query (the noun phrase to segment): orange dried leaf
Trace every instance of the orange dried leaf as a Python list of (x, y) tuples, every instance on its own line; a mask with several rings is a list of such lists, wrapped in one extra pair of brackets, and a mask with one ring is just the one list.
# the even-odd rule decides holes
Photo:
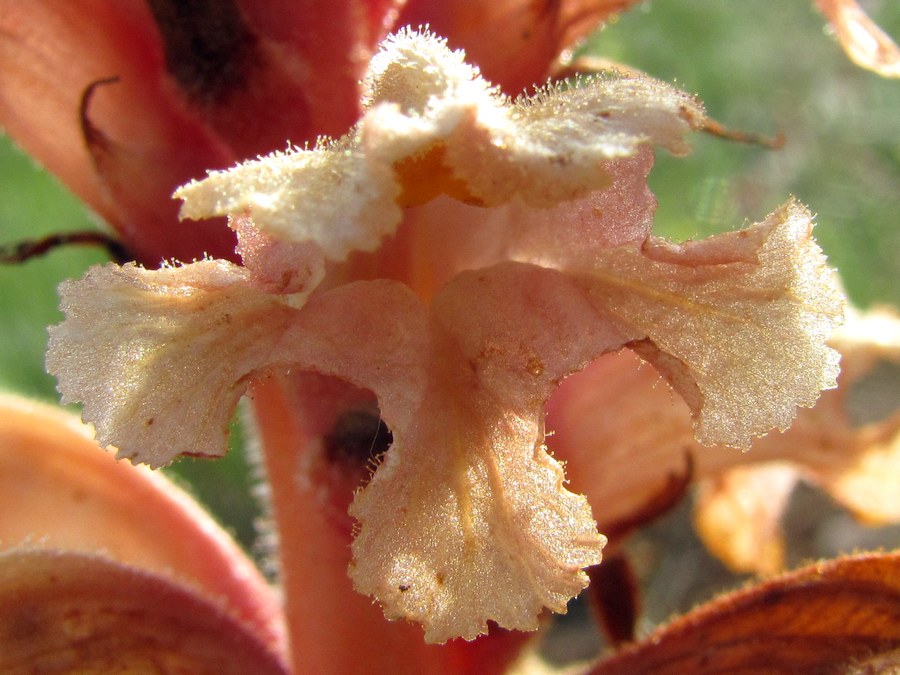
[(900, 317), (894, 309), (882, 307), (863, 312), (853, 311), (848, 315), (848, 322), (837, 331), (831, 342), (842, 354), (842, 373), (839, 391), (823, 397), (823, 414), (816, 420), (823, 447), (830, 437), (840, 439), (847, 450), (842, 461), (835, 460), (821, 467), (821, 482), (833, 497), (855, 513), (857, 517), (871, 524), (882, 524), (900, 522), (900, 435), (900, 412), (895, 408), (883, 419), (856, 428), (847, 407), (851, 389), (882, 362), (900, 363)]
[(642, 642), (597, 665), (590, 675), (609, 675), (651, 672), (655, 675), (680, 675), (684, 673), (767, 672), (845, 672), (857, 663), (887, 658), (891, 669), (899, 666), (896, 649), (900, 641), (900, 553), (870, 554), (816, 564), (759, 585), (716, 599), (659, 630)]
[(102, 555), (118, 562), (191, 585), (199, 593), (219, 601), (276, 649), (284, 649), (283, 620), (276, 593), (229, 535), (190, 497), (157, 472), (115, 460), (111, 454), (98, 448), (90, 430), (75, 417), (58, 409), (9, 396), (0, 396), (0, 494), (4, 495), (0, 515), (0, 550), (46, 549)]
[(80, 554), (31, 551), (0, 554), (0, 670), (7, 673), (58, 672), (158, 672), (287, 674), (287, 666), (249, 629), (220, 606), (167, 579), (101, 558)]

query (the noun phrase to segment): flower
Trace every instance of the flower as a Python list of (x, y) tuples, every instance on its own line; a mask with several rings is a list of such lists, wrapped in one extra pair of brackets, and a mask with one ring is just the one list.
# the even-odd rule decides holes
[[(690, 98), (649, 78), (603, 77), (511, 103), (434, 35), (406, 30), (386, 40), (364, 79), (364, 115), (343, 138), (254, 160), (178, 189), (185, 217), (232, 216), (244, 265), (210, 259), (151, 272), (131, 265), (98, 267), (60, 289), (67, 321), (52, 330), (46, 366), (57, 377), (64, 401), (82, 401), (101, 443), (117, 445), (120, 454), (159, 467), (179, 454), (222, 455), (224, 435), (238, 398), (251, 380), (288, 378), (276, 373), (313, 372), (373, 393), (392, 435), (391, 448), (349, 508), (358, 525), (349, 569), (357, 589), (378, 599), (388, 616), (422, 622), (429, 643), (487, 633), (489, 620), (509, 629), (535, 629), (544, 606), (558, 612), (588, 583), (584, 568), (599, 563), (603, 544), (585, 499), (564, 489), (562, 467), (544, 451), (543, 408), (558, 382), (603, 354), (627, 345), (667, 376), (692, 409), (701, 441), (743, 446), (773, 426), (787, 427), (797, 405), (812, 406), (820, 390), (834, 385), (838, 355), (824, 344), (843, 312), (840, 294), (810, 234), (811, 216), (793, 201), (754, 228), (679, 247), (648, 236), (652, 208), (644, 181), (651, 159), (642, 147), (652, 140), (677, 152), (686, 150), (681, 135), (702, 121), (703, 112)], [(433, 271), (435, 293), (418, 298), (400, 281), (364, 278), (350, 255), (380, 251), (380, 242), (406, 226), (413, 243), (434, 231), (417, 218), (404, 223), (401, 207), (432, 209), (436, 205), (459, 221), (448, 242), (481, 237), (485, 258)]]
[[(437, 615), (460, 586), (420, 610), (423, 592), (382, 569), (409, 551), (408, 532), (372, 547), (372, 530), (395, 532), (407, 526), (404, 502), (432, 496), (427, 479), (456, 479), (461, 467), (440, 464), (471, 439), (474, 472), (491, 473), (489, 450), (510, 448), (504, 474), (515, 514), (542, 512), (571, 522), (528, 522), (538, 542), (584, 543), (568, 563), (567, 578), (529, 607), (506, 614), (505, 624), (534, 626), (535, 606), (558, 606), (584, 582), (580, 567), (599, 557), (600, 541), (583, 501), (561, 487), (561, 469), (541, 451), (543, 404), (560, 377), (624, 342), (655, 363), (687, 397), (705, 441), (744, 444), (773, 424), (786, 424), (797, 403), (810, 405), (818, 390), (832, 382), (835, 356), (823, 343), (840, 312), (838, 295), (809, 235), (810, 217), (791, 201), (763, 224), (713, 241), (678, 247), (648, 237), (653, 202), (643, 183), (652, 159), (642, 147), (651, 139), (681, 150), (680, 135), (703, 118), (694, 101), (645, 78), (598, 80), (574, 91), (550, 88), (535, 99), (511, 107), (448, 51), (434, 57), (462, 77), (435, 83), (437, 108), (426, 110), (390, 78), (400, 58), (385, 56), (370, 69), (365, 114), (354, 130), (333, 144), (292, 151), (185, 188), (182, 193), (198, 215), (231, 214), (242, 265), (227, 262), (229, 239), (211, 234), (197, 238), (218, 258), (151, 271), (134, 266), (97, 268), (65, 290), (69, 320), (56, 330), (50, 359), (70, 396), (88, 398), (88, 413), (123, 454), (162, 464), (180, 451), (219, 455), (225, 418), (249, 377), (252, 385), (282, 542), (283, 570), (296, 668), (315, 667), (310, 647), (346, 652), (341, 636), (319, 639), (341, 613), (372, 627), (371, 614), (343, 593), (330, 609), (323, 595), (338, 596), (324, 581), (346, 563), (339, 532), (347, 525), (337, 493), (350, 495), (359, 473), (328, 470), (352, 444), (354, 420), (387, 419), (394, 444), (353, 509), (362, 524), (354, 551), (357, 586), (370, 585), (389, 612), (421, 619), (436, 641), (456, 631), (483, 631), (483, 617)], [(764, 329), (743, 340), (753, 346), (787, 332), (800, 344), (800, 366), (782, 372), (757, 354), (697, 353), (682, 324), (703, 318), (700, 334), (715, 333), (747, 309)], [(124, 155), (93, 111), (99, 97), (118, 85), (93, 85), (82, 96), (81, 126), (100, 180), (123, 205), (147, 160)], [(215, 131), (239, 123), (204, 77), (169, 66), (169, 74), (189, 100), (200, 86), (190, 120)], [(478, 535), (472, 515), (491, 510), (496, 495), (450, 487), (459, 502), (454, 525), (465, 548)], [(760, 382), (775, 374), (793, 386), (785, 401), (767, 401), (755, 419), (734, 419), (734, 400), (749, 395), (761, 401)], [(385, 651), (386, 643), (409, 654), (409, 633), (378, 628), (347, 660)], [(424, 508), (411, 530), (423, 534), (423, 547), (454, 562), (439, 546), (444, 524)], [(737, 368), (722, 379), (747, 381), (740, 394), (703, 371), (679, 366), (682, 349), (697, 367), (711, 361)], [(284, 110), (284, 103), (261, 105), (267, 85), (246, 93), (241, 110)], [(788, 292), (761, 309), (753, 287), (768, 282)], [(599, 121), (584, 114), (605, 97), (624, 108)], [(151, 243), (135, 230), (142, 257), (152, 260), (170, 241)], [(521, 447), (531, 448), (541, 473), (535, 481), (521, 465)], [(607, 333), (567, 354), (562, 345), (579, 345), (586, 325)], [(436, 459), (418, 449), (427, 445), (452, 450), (425, 467), (409, 459)], [(706, 300), (737, 291), (731, 313)], [(260, 57), (237, 32), (229, 50)], [(345, 122), (321, 113), (316, 124), (344, 128), (357, 117)], [(345, 179), (336, 186), (321, 178), (337, 167)], [(149, 211), (138, 204), (122, 211), (125, 232), (130, 215)], [(447, 575), (434, 574), (424, 592), (447, 584)], [(470, 361), (475, 377), (457, 377), (455, 367)], [(646, 317), (669, 299), (672, 316)], [(568, 242), (548, 222), (572, 225)], [(310, 553), (307, 540), (325, 533), (320, 550)], [(178, 22), (157, 9), (163, 32)], [(358, 568), (380, 563), (373, 583)], [(518, 550), (522, 542), (507, 536), (499, 549)], [(530, 501), (535, 483), (552, 499)], [(165, 60), (179, 41), (165, 34)], [(581, 256), (571, 254), (587, 233), (591, 238)], [(263, 132), (255, 128), (237, 141), (254, 142)], [(546, 336), (547, 324), (563, 328), (555, 340)], [(534, 359), (533, 342), (553, 357)], [(119, 398), (111, 401), (103, 383), (112, 382)], [(514, 124), (524, 119), (533, 123), (535, 134)], [(186, 252), (198, 243), (178, 234)], [(185, 154), (200, 158), (207, 150), (189, 147)], [(469, 439), (443, 433), (466, 428)], [(139, 316), (145, 332), (128, 330)], [(272, 189), (274, 177), (292, 197)], [(472, 565), (457, 576), (483, 574)], [(314, 610), (324, 628), (309, 625)], [(648, 282), (668, 283), (663, 294)], [(415, 67), (416, 48), (404, 56)], [(334, 108), (349, 111), (345, 96)], [(310, 576), (311, 559), (322, 564)], [(332, 81), (347, 83), (345, 70)], [(436, 569), (426, 560), (425, 578)]]
[(623, 3), (619, 2), (566, 0), (538, 12), (527, 3), (436, 3), (429, 0), (319, 3), (213, 1), (190, 4), (92, 1), (90, 5), (66, 7), (40, 0), (26, 4), (5, 2), (0, 41), (0, 121), (8, 133), (116, 229), (135, 257), (154, 268), (163, 259), (193, 260), (207, 253), (222, 258), (233, 258), (234, 238), (221, 222), (199, 223), (187, 229), (177, 221), (177, 204), (169, 198), (175, 187), (210, 170), (280, 148), (289, 140), (300, 145), (322, 134), (342, 135), (359, 115), (358, 83), (376, 46), (389, 31), (412, 22), (429, 22), (464, 47), (481, 43), (483, 29), (492, 32), (493, 50), (480, 50), (492, 78), (513, 94), (547, 77), (550, 62)]

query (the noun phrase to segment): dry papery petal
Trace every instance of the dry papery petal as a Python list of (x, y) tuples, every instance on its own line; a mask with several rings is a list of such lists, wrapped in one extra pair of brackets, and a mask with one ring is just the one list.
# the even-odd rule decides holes
[(639, 368), (635, 354), (623, 352), (599, 359), (561, 384), (548, 404), (549, 445), (556, 454), (565, 457), (573, 491), (584, 492), (596, 509), (601, 531), (610, 535), (611, 546), (619, 546), (623, 539), (612, 534), (633, 529), (648, 504), (686, 470), (686, 457), (692, 458), (693, 479), (711, 481), (701, 486), (697, 517), (699, 532), (713, 552), (735, 570), (771, 573), (778, 564), (782, 547), (777, 519), (793, 476), (815, 483), (868, 523), (883, 524), (900, 521), (900, 440), (900, 413), (857, 427), (846, 407), (852, 386), (882, 359), (900, 358), (900, 323), (892, 313), (880, 309), (862, 314), (850, 310), (847, 323), (838, 329), (829, 343), (840, 351), (842, 371), (838, 388), (824, 392), (813, 408), (801, 410), (787, 432), (770, 434), (755, 440), (749, 452), (743, 453), (719, 446), (701, 447), (691, 436), (689, 409), (682, 399), (674, 395), (651, 367)]
[[(583, 366), (594, 354), (617, 348), (625, 338), (593, 311), (585, 296), (560, 273), (528, 265), (510, 263), (459, 275), (436, 296), (431, 307), (432, 350), (425, 388), (416, 415), (406, 424), (394, 424), (385, 410), (395, 442), (369, 483), (357, 496), (350, 510), (361, 526), (353, 545), (351, 575), (358, 590), (376, 596), (389, 618), (405, 617), (425, 624), (425, 641), (442, 642), (457, 635), (470, 640), (487, 631), (489, 620), (509, 629), (535, 630), (543, 606), (564, 613), (567, 601), (588, 583), (582, 568), (599, 562), (605, 539), (598, 534), (587, 501), (565, 490), (561, 466), (544, 451), (543, 404), (561, 377)], [(402, 389), (408, 385), (400, 380), (390, 386)]]
[[(346, 285), (320, 295), (306, 307), (294, 296), (273, 295), (259, 288), (246, 269), (221, 261), (209, 260), (150, 272), (130, 264), (123, 267), (111, 265), (92, 267), (82, 280), (62, 283), (60, 290), (66, 321), (50, 329), (46, 369), (57, 377), (63, 402), (82, 401), (84, 420), (95, 424), (100, 444), (118, 446), (118, 455), (159, 468), (179, 455), (221, 456), (226, 452), (228, 424), (249, 377), (271, 368), (305, 367), (354, 381), (359, 360), (373, 358), (385, 374), (411, 366), (397, 361), (418, 351), (411, 343), (422, 337), (421, 308), (409, 290), (394, 282)], [(368, 339), (378, 333), (377, 343)]]
[(883, 525), (900, 522), (900, 431), (900, 412), (895, 412), (890, 418), (882, 422), (860, 430), (847, 461), (823, 468), (821, 479), (823, 486), (834, 499), (853, 512), (858, 519), (871, 525)]
[[(854, 513), (856, 517), (872, 525), (881, 525), (900, 522), (900, 421), (900, 414), (893, 393), (879, 394), (880, 401), (891, 405), (877, 416), (860, 422), (850, 410), (858, 398), (856, 388), (864, 385), (866, 376), (877, 376), (877, 366), (900, 363), (900, 319), (895, 309), (875, 308), (864, 312), (850, 309), (847, 322), (836, 331), (830, 343), (842, 354), (839, 390), (826, 393), (816, 407), (801, 417), (784, 439), (774, 436), (765, 439), (765, 449), (790, 450), (800, 444), (817, 480), (832, 497)], [(865, 408), (871, 412), (870, 399)], [(793, 433), (794, 439), (785, 438)]]
[(256, 635), (217, 606), (186, 588), (164, 578), (101, 558), (81, 554), (36, 551), (0, 553), (0, 668), (4, 673), (67, 672), (109, 672), (224, 673), (288, 673), (286, 665)]
[(839, 355), (825, 343), (843, 316), (843, 299), (833, 272), (825, 264), (824, 256), (811, 237), (812, 220), (808, 210), (791, 200), (761, 224), (680, 247), (649, 239), (642, 247), (634, 245), (614, 249), (573, 253), (561, 263), (569, 272), (583, 274), (584, 282), (598, 307), (609, 314), (625, 333), (635, 336), (630, 346), (659, 370), (687, 402), (695, 418), (695, 434), (700, 443), (748, 448), (752, 437), (764, 434), (773, 428), (787, 429), (799, 406), (812, 407), (822, 389), (835, 387)]
[(160, 473), (115, 460), (111, 454), (98, 448), (90, 428), (60, 409), (9, 396), (0, 396), (0, 494), (4, 495), (0, 516), (0, 551), (40, 548), (101, 555), (117, 562), (171, 578), (194, 588), (197, 593), (216, 601), (245, 623), (276, 652), (285, 648), (283, 619), (276, 594), (230, 536), (191, 498)]
[(817, 0), (818, 7), (828, 19), (841, 45), (849, 57), (859, 66), (871, 70), (884, 77), (896, 78), (900, 77), (900, 48), (863, 10), (855, 0)]
[(66, 321), (50, 329), (46, 366), (49, 373), (56, 375), (63, 402), (84, 402), (83, 420), (96, 424), (99, 444), (119, 446), (118, 458), (127, 457), (159, 467), (181, 454), (220, 456), (225, 453), (227, 429), (233, 410), (246, 385), (241, 379), (266, 361), (284, 330), (290, 311), (279, 296), (264, 293), (252, 285), (246, 270), (226, 262), (209, 260), (150, 272), (132, 264), (119, 267), (111, 264), (91, 268), (81, 280), (63, 282), (59, 290)]
[[(600, 663), (591, 671), (592, 675), (651, 673), (660, 675), (681, 674), (805, 672), (840, 673), (867, 661), (887, 666), (878, 672), (895, 672), (900, 665), (896, 649), (900, 641), (900, 553), (855, 556), (812, 565), (777, 579), (719, 598), (684, 616), (637, 644)], [(871, 672), (860, 668), (854, 672)]]
[(182, 186), (174, 195), (183, 200), (182, 217), (197, 218), (250, 213), (258, 229), (290, 241), (315, 240), (330, 259), (343, 260), (352, 250), (371, 251), (396, 228), (402, 215), (398, 205), (419, 205), (443, 193), (469, 203), (490, 207), (517, 199), (531, 206), (548, 207), (602, 188), (610, 179), (601, 162), (633, 155), (641, 145), (656, 143), (678, 153), (687, 151), (681, 137), (702, 122), (703, 111), (695, 100), (667, 85), (644, 77), (627, 77), (616, 74), (587, 79), (571, 87), (549, 86), (534, 96), (511, 102), (480, 77), (477, 70), (465, 63), (463, 53), (450, 51), (444, 41), (430, 34), (404, 30), (386, 40), (372, 62), (365, 86), (367, 110), (356, 127), (338, 141), (321, 140), (314, 149), (289, 149)]

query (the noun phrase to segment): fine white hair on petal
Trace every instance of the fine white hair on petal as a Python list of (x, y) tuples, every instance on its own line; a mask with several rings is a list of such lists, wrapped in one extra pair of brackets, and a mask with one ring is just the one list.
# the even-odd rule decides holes
[(630, 345), (664, 374), (693, 410), (698, 441), (706, 445), (720, 444), (747, 449), (753, 438), (776, 428), (787, 429), (797, 412), (797, 406), (812, 407), (823, 389), (834, 388), (839, 370), (839, 354), (827, 344), (832, 332), (843, 321), (844, 299), (835, 274), (825, 263), (825, 257), (811, 236), (812, 217), (802, 205), (792, 199), (760, 224), (684, 246), (667, 246), (654, 241), (601, 252), (587, 258), (574, 256), (569, 270), (580, 271), (598, 307), (645, 337)]
[(80, 401), (84, 403), (83, 419), (96, 425), (99, 443), (119, 447), (119, 457), (130, 457), (156, 468), (183, 454), (218, 456), (225, 454), (227, 430), (233, 410), (245, 387), (244, 376), (266, 364), (288, 318), (288, 308), (280, 296), (263, 293), (250, 282), (244, 269), (223, 261), (208, 260), (149, 272), (130, 263), (122, 267), (111, 265), (92, 267), (82, 280), (64, 282), (59, 289), (66, 321), (51, 328), (46, 361), (47, 371), (56, 376), (63, 403)]
[(200, 219), (216, 215), (251, 216), (256, 227), (274, 237), (297, 242), (311, 241), (317, 243), (329, 258), (341, 260), (352, 250), (372, 251), (376, 249), (384, 236), (393, 232), (402, 214), (394, 201), (398, 189), (388, 166), (366, 161), (357, 136), (351, 135), (336, 141), (321, 140), (313, 150), (293, 148), (241, 164), (227, 171), (214, 171), (203, 181), (193, 181), (178, 189), (174, 196), (184, 201), (180, 214), (182, 218)]
[(701, 124), (704, 112), (692, 97), (644, 76), (611, 76), (588, 78), (570, 87), (549, 85), (533, 96), (512, 101), (480, 76), (478, 69), (466, 63), (462, 52), (449, 50), (444, 40), (429, 33), (405, 29), (387, 38), (373, 59), (363, 85), (364, 116), (340, 140), (319, 142), (313, 149), (292, 149), (253, 160), (178, 188), (174, 196), (184, 201), (180, 216), (194, 219), (222, 215), (251, 216), (256, 226), (272, 236), (295, 242), (315, 241), (329, 259), (343, 261), (353, 250), (372, 251), (400, 224), (402, 207), (425, 202), (443, 193), (468, 203), (491, 207), (518, 200), (530, 206), (550, 207), (604, 188), (610, 180), (602, 162), (633, 156), (642, 145), (658, 144), (676, 153), (687, 152), (682, 136)]
[(363, 86), (362, 102), (366, 110), (382, 103), (396, 103), (406, 111), (424, 112), (432, 105), (442, 105), (443, 101), (458, 98), (481, 103), (502, 103), (504, 98), (500, 91), (481, 77), (479, 69), (465, 61), (465, 53), (460, 50), (449, 50), (446, 39), (437, 36), (427, 30), (420, 32), (406, 27), (387, 38), (370, 62)]
[[(543, 608), (565, 613), (567, 602), (588, 584), (584, 568), (599, 563), (606, 539), (598, 533), (587, 500), (566, 490), (563, 469), (543, 446), (544, 403), (561, 377), (583, 366), (593, 355), (621, 346), (625, 336), (598, 316), (583, 293), (558, 272), (509, 261), (481, 270), (461, 274), (441, 290), (431, 306), (429, 358), (418, 418), (393, 424), (394, 444), (370, 482), (355, 498), (350, 513), (360, 522), (350, 573), (357, 589), (379, 599), (388, 618), (406, 618), (423, 623), (427, 642), (443, 642), (456, 636), (471, 640), (487, 632), (490, 620), (507, 629), (535, 630)], [(400, 380), (390, 385), (401, 390), (407, 385)]]

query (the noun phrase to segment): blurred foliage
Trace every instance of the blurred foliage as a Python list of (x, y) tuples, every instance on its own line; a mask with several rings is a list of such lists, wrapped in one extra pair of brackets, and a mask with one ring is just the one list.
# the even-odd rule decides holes
[[(47, 401), (57, 401), (54, 379), (43, 372), (43, 357), (47, 336), (46, 326), (59, 322), (62, 316), (57, 307), (56, 285), (64, 279), (81, 276), (88, 265), (106, 260), (103, 251), (68, 247), (20, 265), (0, 267), (0, 389), (15, 391)], [(0, 137), (0, 243), (5, 244), (26, 239), (35, 239), (58, 232), (96, 229), (97, 225), (76, 199), (13, 147), (6, 137)]]
[[(658, 232), (679, 239), (699, 237), (763, 218), (792, 193), (818, 214), (817, 237), (834, 265), (839, 268), (854, 302), (864, 305), (879, 301), (900, 304), (900, 290), (894, 281), (900, 274), (900, 230), (896, 222), (900, 207), (900, 83), (881, 79), (852, 65), (824, 29), (824, 19), (812, 9), (810, 0), (765, 0), (745, 3), (716, 0), (655, 0), (622, 15), (588, 42), (587, 51), (642, 70), (698, 95), (714, 118), (732, 128), (768, 134), (782, 131), (789, 141), (783, 150), (774, 151), (699, 135), (688, 158), (674, 158), (661, 153), (650, 182), (659, 199)], [(53, 380), (42, 371), (47, 325), (60, 321), (55, 288), (62, 279), (80, 276), (88, 266), (104, 260), (103, 253), (70, 247), (14, 267), (0, 267), (0, 388), (45, 400), (57, 400)], [(0, 243), (100, 226), (76, 199), (14, 149), (7, 139), (0, 138)], [(193, 491), (247, 544), (252, 540), (256, 505), (248, 495), (250, 481), (239, 427), (229, 457), (223, 461), (182, 460), (171, 470), (190, 481)], [(900, 37), (900, 2), (885, 0), (865, 5), (890, 33)]]

